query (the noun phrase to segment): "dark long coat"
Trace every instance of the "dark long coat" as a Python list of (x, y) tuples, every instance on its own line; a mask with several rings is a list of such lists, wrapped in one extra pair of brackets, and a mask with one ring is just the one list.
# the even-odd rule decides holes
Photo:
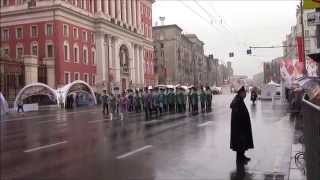
[(251, 124), (250, 120), (250, 116), (247, 108), (244, 102), (243, 98), (242, 98), (238, 95), (237, 94), (230, 105), (231, 110), (232, 108), (231, 121), (231, 135), (230, 148), (235, 151), (245, 151), (249, 149), (253, 149), (254, 147), (253, 141)]

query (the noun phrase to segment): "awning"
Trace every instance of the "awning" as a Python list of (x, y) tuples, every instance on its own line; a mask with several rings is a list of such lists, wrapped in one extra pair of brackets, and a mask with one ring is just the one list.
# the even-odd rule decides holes
[(308, 54), (309, 57), (315, 61), (319, 63), (320, 63), (320, 53), (315, 53), (313, 54)]

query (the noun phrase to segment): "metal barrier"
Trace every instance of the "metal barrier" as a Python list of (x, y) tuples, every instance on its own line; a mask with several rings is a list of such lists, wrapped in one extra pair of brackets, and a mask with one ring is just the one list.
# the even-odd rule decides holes
[(307, 180), (319, 180), (320, 178), (320, 107), (308, 101), (303, 98), (302, 105), (302, 112), (304, 125), (304, 129), (305, 151), (306, 167), (307, 173)]

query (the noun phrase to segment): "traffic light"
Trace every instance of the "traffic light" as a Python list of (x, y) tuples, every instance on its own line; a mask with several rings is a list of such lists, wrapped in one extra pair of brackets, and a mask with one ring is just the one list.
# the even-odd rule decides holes
[(230, 52), (229, 55), (230, 59), (232, 57), (234, 57), (234, 52)]
[(247, 55), (251, 55), (252, 54), (252, 50), (250, 49), (247, 50)]

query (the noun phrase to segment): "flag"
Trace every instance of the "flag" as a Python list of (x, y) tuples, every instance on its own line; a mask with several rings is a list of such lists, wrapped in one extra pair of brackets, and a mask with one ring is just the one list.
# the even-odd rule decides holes
[(304, 62), (305, 58), (304, 57), (304, 47), (303, 38), (301, 36), (297, 36), (296, 38), (297, 44), (297, 48), (299, 60), (299, 62)]
[(303, 8), (306, 9), (311, 9), (320, 8), (320, 0), (304, 0)]

